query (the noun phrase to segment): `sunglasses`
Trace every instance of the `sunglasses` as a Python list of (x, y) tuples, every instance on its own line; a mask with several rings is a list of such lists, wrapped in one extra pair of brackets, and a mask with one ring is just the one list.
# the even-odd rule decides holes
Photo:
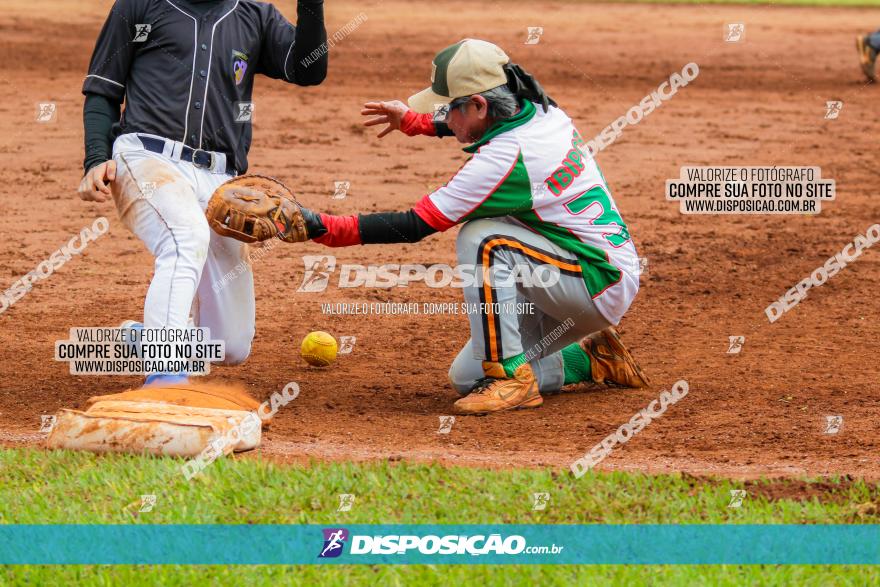
[(466, 106), (470, 101), (470, 96), (455, 99), (449, 103), (436, 108), (434, 116), (434, 121), (444, 123), (448, 121), (449, 115), (453, 110)]

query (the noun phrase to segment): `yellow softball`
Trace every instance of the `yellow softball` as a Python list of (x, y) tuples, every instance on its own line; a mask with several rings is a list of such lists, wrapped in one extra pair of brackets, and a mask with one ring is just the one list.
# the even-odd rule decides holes
[(338, 349), (337, 342), (333, 336), (326, 332), (322, 331), (310, 332), (302, 341), (301, 350), (301, 356), (307, 363), (313, 366), (322, 367), (328, 366), (335, 361)]

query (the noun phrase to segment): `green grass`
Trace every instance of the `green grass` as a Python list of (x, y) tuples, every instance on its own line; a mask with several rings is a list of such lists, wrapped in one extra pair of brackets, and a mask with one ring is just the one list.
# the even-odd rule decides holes
[(323, 567), (246, 566), (226, 567), (211, 566), (119, 567), (26, 567), (0, 570), (0, 583), (14, 585), (152, 585), (193, 587), (205, 585), (269, 586), (288, 585), (368, 585), (386, 587), (401, 585), (454, 587), (523, 585), (541, 587), (665, 585), (738, 587), (760, 585), (810, 587), (876, 585), (880, 579), (880, 572), (871, 567), (753, 566), (648, 566), (634, 567), (612, 566), (523, 566), (495, 567), (441, 565), (437, 566), (345, 566)]
[[(861, 482), (835, 481), (824, 484), (820, 500), (771, 499), (762, 495), (780, 495), (780, 483), (750, 485), (724, 480), (698, 480), (688, 477), (612, 473), (590, 474), (580, 479), (546, 470), (498, 471), (400, 463), (313, 463), (307, 466), (283, 466), (255, 459), (220, 459), (198, 478), (187, 482), (179, 472), (181, 460), (20, 449), (0, 451), (0, 523), (313, 523), (317, 524), (384, 523), (879, 523), (880, 487)], [(479, 582), (491, 585), (524, 584), (559, 585), (586, 584), (739, 584), (860, 585), (880, 582), (880, 572), (867, 567), (557, 566), (480, 567), (439, 565), (388, 567), (353, 566), (337, 567), (180, 567), (176, 566), (130, 567), (75, 566), (61, 567), (7, 567), (0, 571), (0, 584), (144, 584), (183, 585), (206, 584), (378, 584), (461, 585)], [(741, 509), (727, 508), (731, 488), (746, 488), (749, 493)], [(546, 510), (533, 512), (531, 494), (548, 491), (552, 498)], [(141, 493), (159, 496), (153, 512), (137, 514)], [(351, 512), (336, 512), (340, 492), (357, 495)]]

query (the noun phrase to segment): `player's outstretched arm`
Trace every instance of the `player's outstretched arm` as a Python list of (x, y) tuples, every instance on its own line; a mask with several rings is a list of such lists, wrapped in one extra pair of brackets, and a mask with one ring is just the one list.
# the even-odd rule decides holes
[(341, 247), (362, 244), (415, 243), (438, 231), (426, 222), (414, 208), (404, 212), (385, 212), (345, 216), (338, 216), (322, 213), (318, 214), (302, 208), (304, 216), (311, 216), (309, 232), (309, 238), (321, 244), (332, 247)]
[(379, 243), (415, 242), (437, 231), (423, 217), (418, 208), (403, 212), (378, 213), (355, 216), (337, 216), (315, 212), (298, 203), (290, 190), (275, 178), (257, 175), (238, 176), (220, 185), (211, 196), (205, 212), (209, 224), (219, 235), (250, 243), (264, 242), (274, 237), (289, 243), (298, 243), (310, 240), (334, 247)]
[(419, 114), (409, 109), (407, 105), (398, 100), (377, 102), (373, 101), (365, 103), (361, 112), (362, 115), (372, 117), (363, 122), (364, 126), (388, 125), (377, 134), (380, 139), (396, 129), (410, 136), (420, 135), (435, 136), (449, 136), (453, 134), (444, 123), (434, 122), (432, 114)]

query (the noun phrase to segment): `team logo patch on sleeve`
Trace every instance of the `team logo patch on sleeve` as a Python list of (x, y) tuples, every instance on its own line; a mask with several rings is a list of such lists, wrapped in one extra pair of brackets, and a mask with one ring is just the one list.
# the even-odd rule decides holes
[(236, 85), (240, 85), (244, 79), (248, 64), (248, 56), (242, 52), (236, 51), (232, 51), (232, 65), (234, 80)]

